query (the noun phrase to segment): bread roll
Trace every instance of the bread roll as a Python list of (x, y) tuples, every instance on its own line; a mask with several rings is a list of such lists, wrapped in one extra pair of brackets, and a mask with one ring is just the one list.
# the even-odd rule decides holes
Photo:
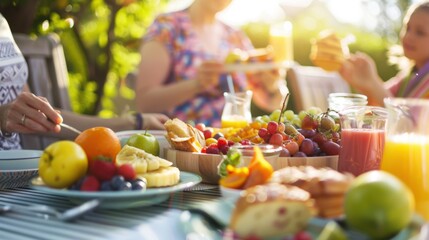
[(318, 216), (328, 218), (341, 216), (343, 212), (343, 201), (345, 193), (354, 178), (353, 175), (347, 173), (343, 174), (330, 168), (325, 168), (317, 169), (311, 166), (302, 166), (298, 167), (288, 167), (280, 169), (274, 172), (270, 181), (276, 183), (296, 186), (310, 193), (311, 197), (315, 200), (315, 204), (318, 209)]
[(310, 56), (310, 58), (315, 65), (318, 66), (327, 71), (338, 71), (342, 65), (345, 60), (345, 56), (348, 52), (348, 47), (342, 43), (341, 39), (332, 31), (327, 31), (321, 32), (317, 39), (312, 42), (312, 46)]
[(232, 214), (230, 228), (242, 238), (253, 236), (263, 238), (284, 236), (289, 235), (293, 235), (305, 228), (309, 220), (315, 213), (314, 202), (310, 197), (309, 193), (299, 188), (292, 186), (287, 186), (280, 184), (270, 183), (272, 184), (259, 185), (249, 188), (243, 191), (236, 203), (235, 209)]

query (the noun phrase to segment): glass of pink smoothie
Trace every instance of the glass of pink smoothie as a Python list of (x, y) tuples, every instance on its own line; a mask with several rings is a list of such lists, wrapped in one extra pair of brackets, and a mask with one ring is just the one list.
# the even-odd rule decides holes
[(383, 153), (385, 138), (385, 129), (387, 118), (387, 112), (386, 108), (366, 106), (353, 106), (345, 109), (340, 112), (341, 136), (341, 145), (338, 163), (338, 171), (351, 173), (357, 176), (365, 172), (372, 170), (379, 170)]

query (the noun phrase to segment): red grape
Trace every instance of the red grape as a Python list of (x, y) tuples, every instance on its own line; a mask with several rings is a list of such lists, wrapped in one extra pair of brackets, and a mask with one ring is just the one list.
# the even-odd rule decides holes
[(207, 129), (203, 131), (204, 137), (206, 139), (213, 137), (212, 136), (212, 131), (208, 129)]
[(306, 157), (308, 156), (304, 153), (300, 151), (299, 151), (292, 156), (294, 157)]
[(291, 156), (289, 150), (283, 147), (282, 148), (282, 149), (279, 156), (282, 157), (290, 157)]
[(340, 145), (332, 141), (326, 141), (326, 142), (319, 146), (323, 152), (330, 156), (333, 155), (338, 155), (340, 150)]
[(270, 134), (273, 134), (277, 132), (278, 126), (277, 122), (273, 121), (269, 121), (271, 122), (268, 122), (267, 127), (267, 129)]
[(315, 136), (317, 132), (315, 129), (299, 129), (298, 131), (303, 135), (304, 135), (305, 138), (311, 138)]
[(297, 152), (299, 151), (299, 146), (295, 141), (289, 140), (283, 144), (283, 147), (287, 149), (292, 156)]
[(307, 138), (306, 139), (305, 138), (300, 146), (299, 150), (304, 153), (308, 156), (313, 156), (314, 154), (314, 145), (312, 140)]
[(267, 136), (269, 134), (267, 129), (265, 128), (260, 128), (258, 132), (258, 134), (261, 138), (265, 138), (265, 136)]
[(271, 137), (269, 141), (269, 144), (280, 146), (282, 145), (283, 141), (283, 136), (279, 133), (274, 133)]
[(195, 125), (195, 129), (196, 128), (199, 130), (203, 132), (204, 131), (206, 127), (204, 123), (199, 123)]

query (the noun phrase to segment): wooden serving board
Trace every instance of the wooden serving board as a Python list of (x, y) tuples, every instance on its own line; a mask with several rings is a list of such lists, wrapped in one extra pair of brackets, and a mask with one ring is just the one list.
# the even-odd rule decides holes
[[(182, 171), (191, 172), (199, 175), (203, 178), (203, 182), (213, 184), (218, 184), (220, 177), (217, 173), (218, 166), (223, 158), (219, 155), (185, 152), (167, 148), (164, 151), (164, 157), (171, 162)], [(315, 157), (289, 157), (267, 158), (275, 170), (290, 166), (311, 166), (318, 168), (328, 167), (337, 170), (338, 155), (333, 156)], [(250, 158), (244, 158), (242, 166), (248, 165)]]

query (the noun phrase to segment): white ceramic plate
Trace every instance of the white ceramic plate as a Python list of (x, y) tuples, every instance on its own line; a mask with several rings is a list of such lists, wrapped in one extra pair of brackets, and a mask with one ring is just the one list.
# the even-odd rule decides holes
[(38, 167), (39, 159), (43, 152), (38, 150), (9, 150), (5, 151), (0, 151), (0, 189), (21, 187), (29, 185), (30, 179), (38, 175)]
[(226, 64), (224, 67), (225, 72), (246, 72), (265, 71), (270, 70), (283, 68), (287, 68), (291, 66), (291, 64), (286, 62), (284, 63), (264, 62), (266, 63), (254, 63), (234, 64)]
[[(170, 148), (170, 146), (165, 136), (168, 132), (161, 130), (148, 130), (148, 134), (149, 133), (155, 136), (155, 137), (158, 141), (160, 146), (160, 157), (164, 158), (164, 149), (166, 148)], [(147, 130), (127, 130), (129, 131), (124, 131), (116, 132), (116, 134), (120, 140), (122, 147), (127, 142), (128, 138), (137, 133), (143, 133)]]
[[(68, 197), (73, 202), (79, 204), (92, 199), (100, 199), (102, 200), (100, 208), (116, 209), (120, 209), (137, 207), (153, 205), (165, 201), (170, 195), (170, 193), (176, 192), (193, 186), (201, 182), (201, 177), (195, 174), (186, 172), (180, 172), (180, 182), (175, 186), (159, 188), (149, 188), (143, 191), (109, 191), (87, 192), (63, 189), (56, 189), (45, 186), (38, 185), (38, 184), (32, 184), (31, 187), (45, 193)], [(39, 180), (33, 179), (32, 183), (35, 183)]]

